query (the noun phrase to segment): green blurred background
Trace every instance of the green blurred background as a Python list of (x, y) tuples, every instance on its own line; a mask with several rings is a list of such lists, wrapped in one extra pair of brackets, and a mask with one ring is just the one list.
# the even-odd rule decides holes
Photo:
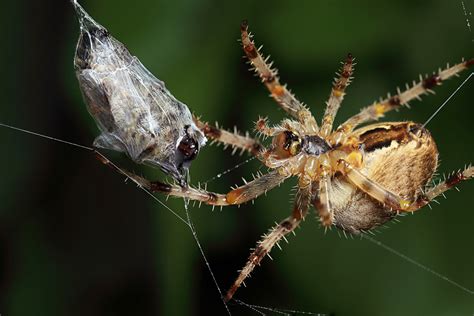
[[(316, 116), (321, 117), (335, 71), (348, 51), (357, 58), (356, 73), (336, 122), (341, 122), (367, 104), (423, 74), (473, 55), (474, 35), (467, 27), (461, 1), (232, 1), (198, 1), (105, 0), (81, 2), (88, 12), (129, 48), (181, 100), (206, 120), (249, 131), (258, 115), (267, 115), (275, 123), (285, 116), (249, 71), (238, 43), (240, 21), (247, 18), (259, 44), (265, 44), (264, 52), (271, 55), (284, 80), (302, 101), (308, 103)], [(159, 204), (96, 160), (91, 152), (1, 128), (0, 185), (0, 315), (197, 315), (222, 314), (226, 312), (189, 229)], [(266, 259), (235, 297), (248, 303), (280, 308), (344, 315), (473, 315), (474, 296), (365, 240), (341, 238), (334, 230), (325, 234), (312, 213), (282, 251), (273, 250), (274, 261)], [(98, 131), (83, 104), (73, 70), (72, 61), (79, 28), (68, 0), (1, 2), (2, 59), (0, 122), (90, 146)], [(473, 290), (474, 286), (473, 266), (474, 182), (461, 184), (461, 192), (448, 192), (448, 199), (405, 218), (376, 236), (378, 240)], [(201, 242), (220, 286), (226, 291), (262, 233), (289, 213), (291, 181), (252, 204), (212, 211), (208, 206), (190, 209)], [(474, 83), (472, 79), (428, 126), (437, 141), (442, 161), (440, 172), (448, 172), (474, 160), (472, 144)], [(235, 156), (217, 146), (206, 146), (191, 168), (193, 182), (204, 181), (248, 158)], [(389, 114), (386, 119), (424, 122), (469, 74), (465, 73), (436, 89), (437, 94), (412, 103), (412, 109)], [(256, 160), (209, 184), (210, 189), (222, 192), (261, 167)], [(160, 172), (133, 165), (120, 154), (106, 153), (114, 162), (155, 179), (163, 176)], [(230, 306), (233, 315), (256, 314), (249, 309), (235, 304)], [(184, 216), (182, 200), (170, 200), (166, 204)], [(466, 9), (474, 10), (474, 0), (465, 0)]]

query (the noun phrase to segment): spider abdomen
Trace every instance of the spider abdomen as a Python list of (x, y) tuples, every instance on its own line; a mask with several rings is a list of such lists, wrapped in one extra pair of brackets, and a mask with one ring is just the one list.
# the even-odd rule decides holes
[[(435, 172), (438, 162), (438, 153), (436, 145), (429, 132), (419, 124), (408, 122), (399, 122), (395, 123), (381, 123), (368, 126), (353, 133), (359, 139), (363, 157), (363, 163), (359, 171), (377, 184), (404, 199), (412, 201), (417, 199)], [(333, 200), (334, 218), (336, 226), (352, 233), (358, 233), (383, 224), (391, 219), (397, 214), (396, 210), (392, 210), (359, 189), (346, 178), (339, 174), (333, 181)]]

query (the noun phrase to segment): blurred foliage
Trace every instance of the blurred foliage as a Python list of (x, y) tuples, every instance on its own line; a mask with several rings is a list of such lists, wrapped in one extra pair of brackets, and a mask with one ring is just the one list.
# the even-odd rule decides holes
[[(337, 124), (380, 96), (449, 62), (458, 62), (463, 57), (472, 58), (474, 33), (468, 29), (460, 1), (248, 1), (197, 1), (106, 0), (81, 2), (86, 10), (132, 51), (176, 96), (206, 120), (249, 131), (259, 115), (267, 115), (274, 124), (285, 117), (247, 68), (238, 41), (240, 20), (248, 19), (257, 43), (265, 45), (263, 52), (272, 56), (284, 82), (321, 118), (335, 69), (349, 51), (357, 58), (356, 75), (337, 119)], [(192, 315), (225, 314), (225, 310), (189, 229), (168, 211), (94, 159), (90, 152), (2, 128), (0, 134), (2, 147), (0, 193), (0, 315)], [(282, 252), (274, 249), (272, 262), (266, 258), (244, 287), (237, 292), (237, 297), (251, 304), (339, 315), (456, 315), (472, 313), (472, 295), (367, 241), (341, 238), (335, 230), (325, 234), (311, 214)], [(98, 132), (83, 104), (71, 64), (79, 27), (67, 0), (1, 2), (3, 75), (0, 79), (3, 93), (0, 121), (89, 146)], [(382, 230), (375, 238), (467, 287), (474, 288), (472, 238), (474, 183), (463, 183), (460, 192), (448, 192), (448, 200), (401, 219), (401, 223)], [(191, 213), (204, 249), (221, 288), (226, 291), (262, 233), (289, 213), (293, 180), (251, 204), (212, 212), (210, 207), (192, 208)], [(472, 116), (473, 83), (472, 79), (428, 126), (439, 146), (442, 163), (439, 172), (448, 172), (474, 160)], [(210, 146), (204, 149), (191, 168), (193, 182), (206, 180), (246, 159)], [(466, 77), (466, 73), (436, 89), (437, 94), (412, 103), (412, 109), (389, 114), (386, 119), (424, 122)], [(211, 190), (222, 192), (261, 167), (256, 160), (209, 184)], [(108, 153), (115, 162), (152, 178), (163, 177), (159, 172), (133, 165), (120, 155)], [(166, 204), (184, 216), (183, 201), (170, 200)], [(235, 304), (230, 306), (233, 314), (251, 315), (251, 310)], [(474, 11), (474, 1), (466, 0), (466, 9)]]

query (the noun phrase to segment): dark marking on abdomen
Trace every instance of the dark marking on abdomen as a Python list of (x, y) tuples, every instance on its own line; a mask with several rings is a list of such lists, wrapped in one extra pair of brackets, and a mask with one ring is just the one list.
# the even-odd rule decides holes
[(408, 123), (400, 123), (402, 124), (394, 125), (390, 126), (390, 128), (385, 128), (381, 127), (372, 129), (367, 131), (359, 136), (360, 141), (364, 145), (364, 149), (366, 152), (370, 152), (386, 147), (390, 146), (391, 142), (394, 141), (401, 143), (410, 139), (409, 131), (408, 127)]

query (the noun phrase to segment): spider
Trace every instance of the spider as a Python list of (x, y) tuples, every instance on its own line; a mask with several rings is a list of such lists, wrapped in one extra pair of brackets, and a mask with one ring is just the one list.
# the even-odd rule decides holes
[[(270, 171), (224, 194), (210, 192), (203, 189), (151, 181), (131, 173), (125, 173), (140, 185), (152, 191), (196, 201), (215, 206), (238, 205), (252, 200), (272, 189), (291, 177), (298, 177), (297, 191), (291, 214), (264, 235), (250, 255), (245, 265), (223, 299), (228, 301), (254, 269), (279, 241), (297, 228), (312, 205), (316, 210), (322, 226), (326, 229), (335, 226), (339, 229), (354, 234), (362, 233), (385, 223), (400, 214), (418, 210), (455, 185), (474, 176), (474, 167), (470, 166), (461, 171), (453, 173), (444, 181), (431, 187), (427, 186), (438, 166), (438, 151), (434, 140), (424, 125), (408, 121), (377, 123), (363, 127), (358, 127), (364, 123), (377, 120), (389, 111), (396, 110), (427, 93), (447, 79), (474, 65), (474, 59), (466, 60), (426, 77), (394, 95), (364, 108), (334, 130), (333, 121), (351, 81), (354, 68), (354, 57), (349, 53), (334, 81), (320, 127), (309, 110), (280, 82), (276, 72), (257, 49), (248, 30), (247, 21), (241, 23), (241, 37), (243, 49), (253, 68), (269, 91), (271, 96), (290, 117), (275, 126), (270, 126), (265, 118), (259, 118), (256, 123), (257, 132), (273, 139), (267, 148), (255, 139), (218, 128), (194, 118), (196, 124), (209, 138), (255, 155)], [(103, 162), (117, 169), (107, 160)]]

